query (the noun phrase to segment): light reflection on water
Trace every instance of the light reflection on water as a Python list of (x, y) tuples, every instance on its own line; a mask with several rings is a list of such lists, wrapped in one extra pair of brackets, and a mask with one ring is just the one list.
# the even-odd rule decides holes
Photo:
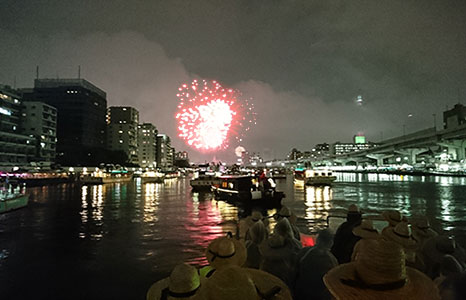
[(298, 217), (298, 225), (303, 231), (314, 232), (326, 226), (326, 219), (328, 215), (342, 214), (350, 204), (356, 204), (366, 213), (375, 214), (387, 209), (397, 209), (407, 216), (420, 215), (425, 215), (429, 217), (432, 226), (438, 231), (448, 231), (462, 241), (466, 241), (464, 230), (466, 226), (465, 212), (466, 208), (464, 201), (466, 201), (466, 178), (452, 177), (406, 176), (387, 174), (371, 174), (337, 173), (337, 180), (332, 187), (306, 187), (289, 185), (288, 181), (279, 183), (279, 187), (286, 190), (287, 195), (292, 195), (292, 200), (288, 196), (284, 203), (293, 208)]
[[(191, 193), (189, 178), (167, 180), (163, 183), (142, 184), (139, 178), (130, 183), (83, 186), (62, 185), (27, 189), (31, 196), (30, 204), (27, 208), (0, 216), (0, 280), (4, 277), (37, 288), (32, 290), (39, 293), (47, 283), (46, 278), (52, 276), (59, 285), (68, 286), (69, 277), (59, 274), (69, 274), (70, 268), (77, 279), (88, 278), (82, 288), (92, 294), (97, 290), (108, 292), (111, 288), (117, 298), (135, 299), (143, 298), (148, 286), (154, 281), (168, 275), (175, 264), (184, 261), (200, 265), (205, 265), (204, 251), (210, 241), (230, 231), (236, 232), (236, 221), (243, 210), (225, 202), (213, 200), (211, 193)], [(407, 215), (427, 215), (435, 229), (449, 231), (464, 245), (466, 183), (464, 178), (430, 177), (418, 177), (376, 174), (345, 174), (336, 174), (339, 180), (331, 187), (295, 186), (291, 177), (277, 182), (277, 189), (286, 192), (284, 203), (293, 209), (298, 218), (298, 227), (305, 232), (312, 232), (326, 226), (326, 218), (345, 209), (352, 203), (357, 204), (364, 212), (373, 213), (391, 208), (400, 210)], [(30, 270), (49, 270), (49, 276), (27, 275)], [(262, 212), (271, 216), (277, 211), (272, 209)], [(270, 217), (270, 230), (276, 222)], [(27, 298), (25, 292), (16, 298)]]

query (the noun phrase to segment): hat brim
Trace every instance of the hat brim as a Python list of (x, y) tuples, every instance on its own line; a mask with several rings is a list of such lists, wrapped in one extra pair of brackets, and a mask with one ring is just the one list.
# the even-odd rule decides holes
[(221, 237), (216, 239), (211, 242), (206, 250), (205, 255), (209, 263), (213, 268), (218, 269), (227, 266), (235, 265), (236, 266), (243, 266), (246, 261), (247, 257), (247, 252), (244, 244), (240, 241), (234, 238), (229, 238), (234, 244), (235, 249), (235, 253), (233, 256), (226, 258), (222, 258), (217, 256), (212, 262), (214, 255), (210, 251), (215, 245), (226, 237)]
[(350, 279), (355, 280), (355, 262), (351, 263), (343, 264), (332, 269), (325, 275), (323, 279), (326, 286), (332, 295), (338, 300), (343, 300), (373, 299), (382, 300), (405, 299), (421, 299), (425, 300), (434, 299), (440, 299), (437, 288), (431, 279), (419, 271), (409, 267), (406, 267), (407, 281), (403, 287), (397, 289), (378, 291), (380, 290), (364, 289), (355, 287), (342, 283), (341, 279)]
[(353, 229), (353, 234), (364, 239), (376, 239), (381, 238), (381, 235), (377, 232), (379, 231), (372, 231), (365, 229), (360, 226), (358, 226)]
[(395, 228), (393, 227), (385, 227), (382, 231), (382, 236), (391, 241), (395, 242), (403, 247), (407, 249), (414, 249), (417, 247), (417, 243), (414, 239), (401, 237), (394, 232)]
[(292, 300), (291, 294), (287, 286), (282, 280), (275, 276), (271, 274), (264, 271), (248, 268), (244, 268), (252, 279), (257, 288), (261, 293), (265, 293), (275, 287), (280, 287), (280, 292), (276, 294), (273, 298), (279, 300), (283, 299), (284, 300), (288, 300), (286, 299)]
[(389, 211), (383, 211), (385, 212), (381, 212), (383, 213), (381, 214), (384, 218), (389, 224), (389, 225), (394, 227), (395, 226), (402, 221), (403, 221), (403, 217), (402, 216), (402, 220), (398, 221), (399, 220), (395, 220), (391, 218), (390, 219)]
[[(160, 280), (154, 283), (149, 289), (146, 294), (146, 300), (160, 300), (162, 297), (162, 291), (167, 288), (168, 288), (170, 280), (168, 276), (165, 278)], [(175, 298), (168, 296), (167, 300), (168, 299), (178, 299), (182, 300), (183, 299), (187, 300), (191, 300), (195, 299), (196, 295), (192, 295), (194, 296), (180, 298), (180, 297)]]
[[(280, 291), (271, 299), (278, 300), (292, 300), (291, 292), (287, 286), (282, 280), (275, 276), (264, 271), (248, 268), (240, 268), (241, 271), (246, 272), (248, 276), (252, 281), (256, 287), (257, 290), (264, 294), (276, 287), (280, 287)], [(217, 299), (208, 294), (213, 292), (210, 289), (209, 282), (208, 278), (206, 284), (202, 285), (200, 290), (193, 299), (198, 300), (213, 299)], [(247, 300), (240, 297), (241, 298), (237, 298), (241, 300)]]

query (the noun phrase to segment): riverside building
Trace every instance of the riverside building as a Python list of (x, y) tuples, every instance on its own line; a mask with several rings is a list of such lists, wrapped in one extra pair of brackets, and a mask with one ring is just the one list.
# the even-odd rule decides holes
[(43, 102), (57, 109), (57, 140), (56, 149), (58, 162), (65, 165), (98, 165), (101, 159), (105, 149), (106, 111), (107, 104), (106, 93), (102, 90), (86, 80), (82, 79), (35, 79), (33, 90), (23, 90), (23, 97), (25, 101), (36, 101)]
[(0, 166), (24, 166), (34, 159), (36, 151), (36, 141), (34, 137), (22, 134), (21, 129), (21, 113), (22, 105), (20, 97), (16, 91), (10, 87), (5, 85), (0, 85)]
[(120, 106), (113, 106), (108, 108), (107, 117), (107, 148), (112, 151), (122, 151), (126, 153), (127, 157), (127, 162), (135, 165), (139, 164), (138, 147), (138, 136), (139, 114), (138, 110), (132, 107)]
[(45, 103), (32, 101), (30, 102), (23, 102), (22, 117), (22, 132), (27, 135), (32, 136), (36, 139), (36, 161), (50, 162), (51, 163), (55, 162), (56, 150), (56, 142), (57, 112), (56, 108)]
[(156, 128), (153, 124), (149, 123), (138, 124), (138, 145), (139, 145), (138, 149), (139, 165), (142, 167), (147, 168), (145, 167), (153, 168), (157, 167), (157, 162), (156, 158), (157, 150), (157, 136), (158, 132)]
[(163, 169), (171, 169), (173, 166), (174, 153), (174, 149), (171, 146), (171, 142), (169, 137), (165, 134), (158, 134), (157, 137), (157, 166)]

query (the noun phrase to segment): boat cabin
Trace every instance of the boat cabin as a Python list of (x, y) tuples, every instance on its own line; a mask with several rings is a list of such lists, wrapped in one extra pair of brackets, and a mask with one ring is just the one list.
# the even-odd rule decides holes
[(220, 179), (221, 180), (219, 188), (222, 189), (226, 190), (241, 191), (248, 191), (250, 192), (253, 188), (252, 177), (248, 176), (235, 176), (232, 175), (228, 176), (221, 176)]

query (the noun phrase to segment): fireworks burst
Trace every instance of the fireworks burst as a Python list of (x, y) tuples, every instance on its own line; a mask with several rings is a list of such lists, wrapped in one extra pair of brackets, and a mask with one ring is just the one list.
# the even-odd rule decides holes
[(179, 137), (185, 140), (187, 144), (196, 148), (196, 149), (208, 151), (228, 147), (228, 141), (233, 137), (240, 143), (244, 134), (250, 130), (250, 126), (256, 123), (256, 114), (252, 103), (245, 99), (242, 99), (242, 95), (238, 90), (223, 88), (217, 81), (194, 80), (190, 85), (184, 84), (179, 87), (177, 96), (179, 99), (178, 111), (176, 115), (178, 122)]

